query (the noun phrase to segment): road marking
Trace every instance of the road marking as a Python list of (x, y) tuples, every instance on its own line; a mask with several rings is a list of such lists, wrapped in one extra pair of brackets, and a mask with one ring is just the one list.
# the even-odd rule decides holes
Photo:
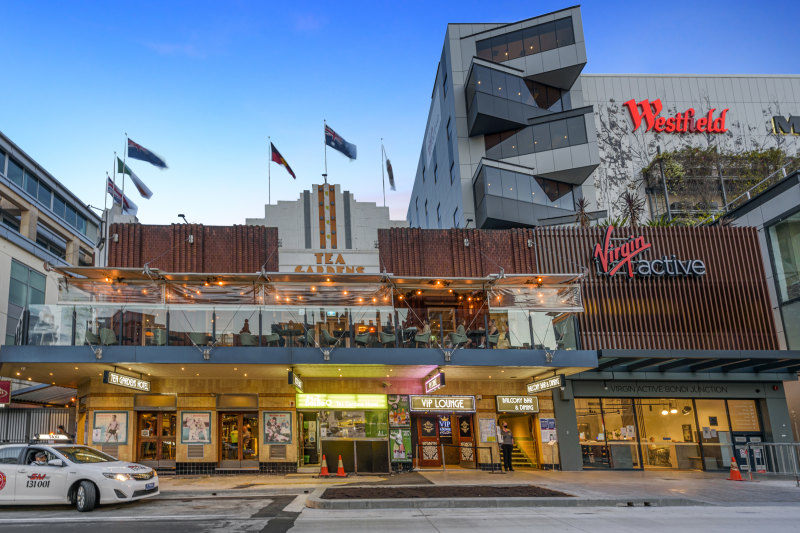
[(292, 512), (299, 513), (306, 509), (306, 501), (312, 494), (301, 494), (296, 497), (290, 504), (283, 508), (283, 512)]

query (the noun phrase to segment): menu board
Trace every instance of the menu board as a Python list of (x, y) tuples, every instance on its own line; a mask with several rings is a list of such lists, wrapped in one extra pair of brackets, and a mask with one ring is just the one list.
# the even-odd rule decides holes
[(389, 427), (410, 427), (409, 395), (402, 395), (396, 394), (394, 395), (388, 395), (389, 413)]
[(728, 406), (730, 414), (732, 430), (739, 432), (749, 431), (756, 432), (760, 432), (760, 426), (756, 406), (754, 400), (728, 400)]
[(479, 421), (479, 425), (480, 441), (484, 443), (497, 442), (497, 428), (495, 420), (492, 418), (480, 418)]

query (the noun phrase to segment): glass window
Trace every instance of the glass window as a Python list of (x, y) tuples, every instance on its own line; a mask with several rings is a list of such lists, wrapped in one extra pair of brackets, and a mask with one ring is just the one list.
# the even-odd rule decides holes
[(492, 70), (481, 66), (474, 66), (474, 73), (476, 88), (479, 92), (490, 93), (492, 92), (492, 87), (491, 78)]
[(697, 399), (695, 403), (700, 430), (699, 432), (703, 446), (704, 466), (706, 470), (726, 470), (730, 468), (730, 459), (734, 454), (730, 429), (724, 400), (703, 400)]
[(501, 150), (502, 158), (506, 158), (513, 157), (518, 155), (517, 134), (512, 134), (506, 139), (501, 143)]
[(6, 169), (5, 165), (6, 153), (2, 150), (0, 150), (0, 174), (5, 174)]
[(639, 417), (638, 421), (643, 460), (646, 469), (702, 469), (702, 465), (698, 440), (698, 436), (691, 399), (636, 399), (635, 403)]
[(587, 142), (584, 119), (583, 115), (578, 117), (573, 117), (566, 120), (569, 140), (569, 144), (573, 146), (586, 143)]
[(451, 123), (451, 118), (448, 118), (448, 120), (446, 128), (447, 139), (448, 143), (450, 141), (452, 136)]
[(478, 175), (473, 185), (475, 201), (475, 205), (478, 206), (482, 203), (485, 192), (485, 182), (484, 171), (482, 170)]
[(550, 122), (550, 128), (552, 143), (552, 149), (555, 149), (569, 146), (568, 138), (567, 125), (565, 120), (558, 121)]
[(520, 201), (527, 202), (532, 202), (531, 190), (531, 176), (526, 175), (522, 174), (516, 174), (517, 190), (517, 197)]
[(18, 462), (19, 456), (25, 446), (11, 446), (0, 449), (0, 464), (11, 464), (16, 465)]
[(605, 435), (605, 441), (608, 447), (609, 464), (611, 468), (626, 469), (639, 468), (638, 442), (633, 404), (632, 399), (603, 398), (602, 406)]
[(68, 205), (66, 207), (66, 215), (65, 219), (67, 223), (75, 227), (77, 226), (77, 214), (75, 210), (72, 206)]
[(571, 18), (566, 18), (555, 21), (555, 25), (557, 46), (561, 47), (574, 44), (574, 38), (573, 27)]
[(52, 209), (55, 215), (63, 219), (65, 218), (65, 202), (60, 196), (56, 194), (53, 198), (53, 207)]
[(44, 183), (40, 183), (38, 194), (38, 198), (39, 202), (49, 209), (51, 208), (52, 198), (52, 192), (50, 188), (46, 185)]
[(491, 74), (492, 84), (492, 94), (502, 97), (507, 97), (508, 92), (507, 87), (507, 83), (506, 74), (500, 71), (492, 70)]
[(784, 302), (800, 298), (800, 211), (769, 227), (769, 235), (773, 257), (775, 275), (780, 301)]
[(561, 99), (562, 105), (563, 110), (571, 110), (572, 108), (571, 101), (571, 97), (569, 91), (562, 91)]
[(26, 170), (25, 173), (25, 189), (33, 198), (37, 198), (38, 186), (38, 181), (36, 177), (31, 174)]
[(9, 156), (8, 161), (8, 167), (7, 176), (11, 181), (17, 185), (22, 188), (24, 180), (23, 175), (23, 170), (21, 166)]
[(730, 417), (731, 427), (734, 432), (760, 432), (761, 430), (757, 408), (754, 400), (727, 400)]
[(505, 198), (516, 200), (517, 198), (516, 176), (514, 172), (504, 170), (501, 171), (502, 187), (503, 191), (502, 195)]
[(506, 60), (508, 55), (508, 48), (507, 44), (508, 40), (508, 35), (499, 35), (491, 39), (492, 45), (492, 61), (497, 62), (501, 62)]
[(523, 43), (523, 31), (518, 31), (508, 34), (508, 47), (506, 60), (510, 60), (515, 59), (524, 56)]
[(539, 35), (539, 25), (534, 27), (525, 29), (523, 32), (523, 43), (525, 55), (530, 55), (539, 53), (541, 50)]
[(607, 447), (605, 441), (606, 433), (602, 415), (600, 399), (574, 398), (577, 421), (577, 427), (584, 468), (606, 468), (610, 467)]
[(422, 178), (423, 184), (425, 181), (425, 168), (423, 165), (422, 172)]
[(443, 97), (447, 97), (447, 83), (448, 75), (446, 69), (444, 69), (444, 73), (442, 85), (443, 91)]
[(482, 59), (492, 61), (492, 50), (491, 39), (487, 39), (476, 42), (476, 56)]
[(428, 204), (428, 200), (426, 199), (424, 208), (425, 212), (426, 226), (426, 228), (430, 228), (429, 219)]
[(84, 216), (78, 215), (77, 218), (77, 228), (80, 233), (85, 235), (86, 233), (86, 224), (87, 222)]
[(800, 300), (781, 305), (781, 312), (784, 324), (784, 329), (786, 336), (786, 340), (788, 348), (794, 350), (800, 349)]
[(507, 78), (507, 85), (508, 85), (506, 97), (515, 102), (524, 102), (525, 98), (524, 94), (527, 90), (522, 79), (516, 76), (508, 75)]
[(533, 126), (533, 138), (535, 151), (538, 152), (551, 149), (550, 124), (546, 123)]
[(517, 133), (518, 151), (519, 155), (529, 154), (534, 152), (533, 136), (533, 132), (532, 128), (528, 127), (521, 130)]
[(493, 167), (483, 167), (483, 171), (485, 175), (486, 187), (486, 194), (496, 196), (502, 196), (502, 187), (500, 181), (500, 170)]
[(539, 26), (540, 32), (540, 38), (541, 50), (542, 52), (550, 50), (555, 49), (557, 45), (556, 39), (555, 28), (555, 23), (548, 23)]

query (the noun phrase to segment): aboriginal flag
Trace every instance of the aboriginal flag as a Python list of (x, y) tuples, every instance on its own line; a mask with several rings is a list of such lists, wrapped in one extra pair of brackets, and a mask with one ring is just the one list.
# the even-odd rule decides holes
[(284, 166), (288, 173), (296, 180), (296, 176), (289, 165), (280, 153), (275, 147), (274, 144), (270, 143), (271, 147), (271, 161), (279, 164), (280, 165)]

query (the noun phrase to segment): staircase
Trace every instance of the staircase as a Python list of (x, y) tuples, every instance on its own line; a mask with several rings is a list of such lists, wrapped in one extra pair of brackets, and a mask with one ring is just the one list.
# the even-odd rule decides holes
[(513, 447), (512, 454), (512, 467), (515, 469), (519, 467), (526, 468), (534, 468), (534, 466), (527, 457), (520, 449), (515, 442)]

